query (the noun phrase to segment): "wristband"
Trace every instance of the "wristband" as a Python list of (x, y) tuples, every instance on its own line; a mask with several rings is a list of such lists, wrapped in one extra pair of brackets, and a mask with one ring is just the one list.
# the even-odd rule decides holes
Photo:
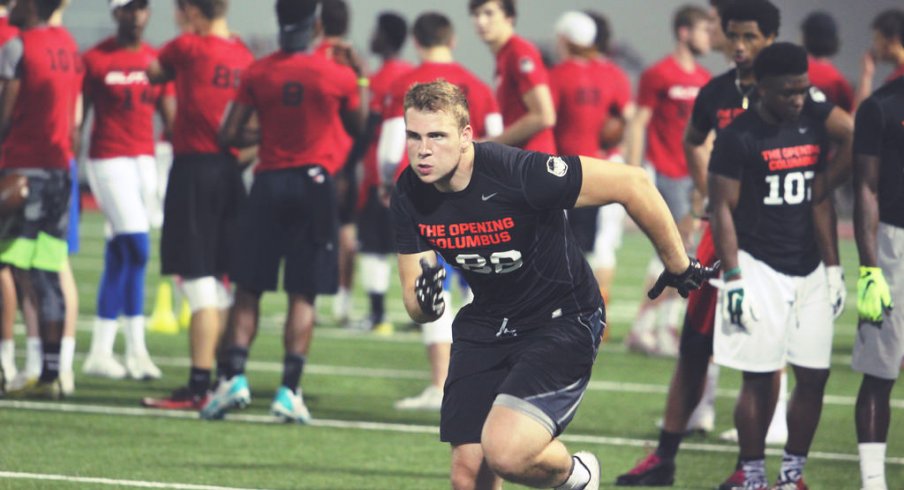
[(738, 277), (741, 275), (741, 268), (739, 267), (735, 267), (724, 272), (723, 275), (723, 279), (727, 281)]
[(361, 77), (357, 79), (357, 86), (359, 87), (366, 88), (370, 86), (370, 82), (368, 78), (365, 77)]

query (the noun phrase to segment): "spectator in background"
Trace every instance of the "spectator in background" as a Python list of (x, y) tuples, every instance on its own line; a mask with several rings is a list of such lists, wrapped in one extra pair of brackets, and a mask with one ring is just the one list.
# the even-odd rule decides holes
[(809, 55), (809, 75), (811, 83), (822, 91), (830, 101), (848, 112), (852, 112), (854, 95), (852, 86), (828, 59), (837, 54), (840, 47), (837, 22), (828, 12), (818, 11), (808, 15), (801, 25), (803, 44)]
[(873, 79), (875, 71), (875, 65), (877, 61), (892, 64), (894, 71), (885, 79), (885, 83), (904, 75), (904, 10), (898, 9), (889, 9), (878, 14), (871, 25), (873, 33), (873, 40), (871, 48), (863, 57), (862, 66), (859, 85), (857, 89), (855, 106), (871, 95), (873, 88)]

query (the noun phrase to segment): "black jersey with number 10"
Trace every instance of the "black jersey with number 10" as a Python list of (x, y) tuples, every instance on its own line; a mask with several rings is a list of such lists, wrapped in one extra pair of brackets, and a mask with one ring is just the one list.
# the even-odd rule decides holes
[(493, 341), (501, 321), (517, 329), (539, 328), (547, 324), (549, 319), (568, 314), (592, 312), (601, 306), (599, 290), (590, 268), (576, 244), (563, 211), (574, 206), (582, 184), (581, 164), (577, 157), (560, 157), (517, 149), (493, 143), (474, 143), (474, 169), (468, 186), (460, 192), (444, 193), (421, 181), (409, 167), (402, 173), (392, 199), (392, 212), (398, 253), (407, 254), (436, 250), (450, 264), (463, 272), (474, 293), (474, 302), (459, 313), (459, 317), (487, 327), (468, 332), (454, 332), (456, 338), (466, 338), (477, 341)]

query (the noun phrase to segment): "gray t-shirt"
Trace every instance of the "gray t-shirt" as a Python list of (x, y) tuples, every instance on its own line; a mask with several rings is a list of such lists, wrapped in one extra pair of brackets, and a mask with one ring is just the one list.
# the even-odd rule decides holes
[(19, 68), (24, 52), (24, 46), (21, 37), (14, 37), (5, 43), (0, 49), (0, 79), (16, 79), (19, 75)]

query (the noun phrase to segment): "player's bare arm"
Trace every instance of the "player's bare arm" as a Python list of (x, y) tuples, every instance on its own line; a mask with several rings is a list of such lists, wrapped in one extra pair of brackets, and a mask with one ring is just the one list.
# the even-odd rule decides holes
[(668, 271), (674, 274), (679, 274), (686, 270), (690, 264), (681, 236), (664, 200), (656, 189), (645, 171), (641, 169), (607, 161), (581, 156), (583, 181), (575, 207), (600, 206), (615, 202), (622, 204), (631, 217), (651, 240)]
[(556, 120), (556, 113), (549, 85), (541, 84), (532, 88), (523, 95), (522, 99), (527, 109), (527, 113), (509, 126), (498, 136), (492, 139), (496, 142), (513, 146), (521, 146), (535, 134), (542, 130), (555, 126)]
[(823, 261), (826, 266), (832, 266), (839, 265), (837, 222), (835, 211), (828, 185), (828, 180), (825, 172), (820, 172), (814, 177), (813, 188), (813, 221), (816, 240)]
[(641, 166), (643, 158), (646, 128), (649, 124), (652, 117), (652, 109), (648, 107), (639, 107), (635, 112), (634, 117), (630, 119), (628, 124), (627, 145), (627, 149), (628, 163), (633, 166)]
[(0, 145), (5, 140), (11, 128), (13, 112), (20, 89), (20, 79), (7, 79), (3, 85), (2, 93), (0, 93)]
[(250, 124), (254, 115), (254, 108), (237, 102), (233, 102), (228, 110), (227, 115), (218, 133), (218, 144), (223, 148), (238, 148), (243, 149), (255, 146), (259, 143), (260, 138), (259, 131)]
[(146, 72), (149, 82), (153, 84), (162, 84), (175, 79), (175, 72), (169, 67), (163, 64), (158, 60), (152, 60), (147, 69)]
[(418, 278), (422, 276), (423, 272), (421, 261), (426, 260), (429, 265), (434, 266), (437, 264), (437, 258), (435, 252), (431, 251), (414, 254), (398, 254), (399, 271), (403, 294), (403, 300), (406, 310), (414, 322), (421, 323), (425, 323), (436, 320), (439, 316), (434, 314), (434, 312), (425, 312), (420, 305), (417, 295), (416, 286)]
[(854, 173), (854, 187), (855, 207), (854, 218), (855, 234), (861, 267), (878, 267), (877, 254), (877, 238), (879, 218), (878, 186), (880, 169), (880, 156), (859, 154), (854, 156), (854, 165), (857, 169)]
[(715, 133), (711, 131), (705, 133), (699, 130), (690, 122), (687, 123), (683, 141), (683, 148), (690, 175), (693, 179), (696, 191), (703, 196), (707, 196), (708, 190), (707, 174), (709, 158), (711, 153), (712, 143), (715, 137)]
[(834, 107), (830, 113), (825, 123), (827, 132), (835, 148), (835, 152), (827, 168), (827, 179), (828, 189), (834, 189), (847, 182), (851, 174), (853, 157), (852, 156), (853, 149), (854, 127), (853, 118), (845, 111), (839, 107)]
[(740, 181), (710, 173), (709, 180), (711, 219), (715, 248), (725, 270), (734, 270), (738, 268), (738, 246), (737, 235), (732, 214), (739, 200), (741, 185)]

